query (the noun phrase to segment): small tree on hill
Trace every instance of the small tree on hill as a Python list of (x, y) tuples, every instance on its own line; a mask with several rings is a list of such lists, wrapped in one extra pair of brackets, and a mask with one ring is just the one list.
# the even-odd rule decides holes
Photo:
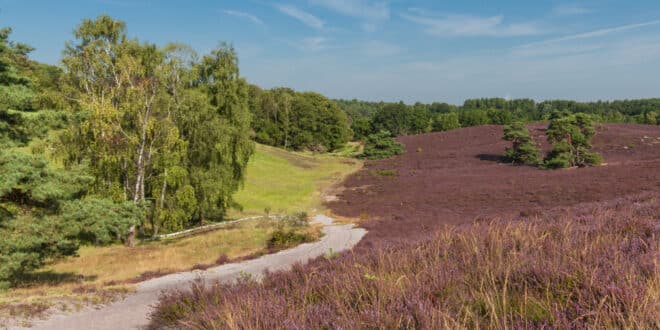
[(588, 114), (578, 113), (579, 114), (557, 117), (552, 119), (547, 131), (548, 140), (553, 146), (552, 150), (545, 159), (545, 166), (548, 168), (563, 168), (575, 166), (583, 167), (600, 164), (602, 160), (601, 156), (597, 153), (591, 151), (591, 139), (595, 134), (593, 122)]
[(383, 159), (398, 155), (403, 153), (404, 149), (402, 145), (394, 140), (391, 133), (388, 131), (382, 130), (378, 133), (369, 135), (365, 143), (364, 151), (362, 157), (369, 159)]
[(513, 163), (531, 165), (536, 165), (540, 163), (540, 152), (530, 135), (528, 130), (522, 122), (516, 122), (504, 127), (504, 139), (512, 142), (512, 147), (506, 149), (505, 151), (507, 160)]

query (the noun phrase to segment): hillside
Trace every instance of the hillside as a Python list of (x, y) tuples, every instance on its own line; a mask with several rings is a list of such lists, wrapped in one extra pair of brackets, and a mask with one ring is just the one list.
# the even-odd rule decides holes
[[(404, 155), (387, 160), (367, 162), (364, 169), (350, 176), (328, 206), (335, 214), (362, 219), (358, 223), (369, 231), (352, 253), (333, 258), (324, 258), (290, 272), (270, 274), (262, 284), (249, 281), (228, 286), (193, 287), (192, 294), (187, 291), (173, 292), (163, 297), (153, 317), (152, 327), (213, 328), (366, 328), (376, 325), (386, 328), (537, 328), (545, 327), (657, 328), (660, 308), (660, 246), (657, 238), (660, 232), (660, 129), (656, 126), (608, 124), (599, 127), (594, 143), (595, 150), (602, 153), (606, 164), (598, 167), (550, 171), (499, 163), (506, 143), (501, 140), (501, 126), (484, 126), (399, 138), (408, 150)], [(540, 142), (543, 138), (544, 126), (535, 124), (532, 135)]]
[[(446, 132), (400, 137), (400, 141), (406, 146), (406, 154), (389, 160), (367, 163), (364, 170), (348, 178), (338, 200), (329, 204), (334, 213), (349, 217), (365, 217), (379, 220), (361, 223), (369, 230), (366, 241), (380, 237), (387, 238), (412, 236), (443, 225), (469, 223), (481, 217), (528, 215), (543, 209), (607, 200), (640, 192), (660, 192), (660, 127), (651, 125), (603, 124), (598, 129), (593, 142), (595, 151), (602, 153), (606, 165), (590, 168), (546, 171), (531, 167), (512, 166), (499, 162), (507, 142), (501, 139), (502, 131), (501, 126), (484, 126), (465, 128)], [(547, 150), (543, 125), (534, 125), (531, 134)], [(394, 171), (394, 176), (373, 175), (380, 171)]]

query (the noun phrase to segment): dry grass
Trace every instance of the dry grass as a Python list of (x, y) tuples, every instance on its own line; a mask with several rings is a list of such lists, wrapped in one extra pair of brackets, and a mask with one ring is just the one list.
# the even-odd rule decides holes
[(232, 285), (194, 286), (192, 291), (172, 293), (163, 297), (152, 319), (152, 328), (231, 329), (311, 329), (326, 328), (337, 329), (370, 328), (398, 329), (487, 328), (491, 329), (524, 328), (601, 328), (658, 329), (660, 324), (660, 201), (656, 193), (605, 203), (584, 205), (566, 210), (552, 210), (527, 219), (488, 219), (458, 228), (445, 228), (417, 242), (392, 244), (385, 241), (355, 253), (296, 267), (292, 271), (269, 274), (262, 283), (247, 281)]
[(295, 227), (270, 220), (254, 220), (198, 235), (177, 239), (143, 243), (133, 248), (120, 245), (101, 247), (82, 247), (79, 252), (79, 257), (71, 257), (57, 262), (28, 276), (15, 289), (0, 293), (0, 317), (19, 317), (29, 315), (37, 316), (44, 310), (33, 306), (59, 306), (59, 308), (73, 308), (87, 304), (96, 304), (110, 302), (118, 294), (129, 292), (132, 287), (121, 284), (134, 282), (137, 278), (147, 279), (149, 274), (164, 274), (179, 271), (204, 268), (216, 264), (220, 256), (226, 261), (259, 255), (268, 252), (268, 242), (271, 233), (278, 229), (292, 230), (303, 233), (314, 239), (318, 239), (321, 235), (319, 226)]

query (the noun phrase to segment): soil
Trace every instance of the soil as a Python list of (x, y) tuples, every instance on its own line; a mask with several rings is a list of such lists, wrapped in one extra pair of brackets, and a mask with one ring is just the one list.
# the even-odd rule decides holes
[[(357, 248), (370, 248), (375, 244), (415, 241), (425, 234), (446, 225), (461, 225), (495, 217), (526, 217), (551, 208), (570, 207), (578, 204), (609, 200), (634, 194), (648, 192), (660, 194), (660, 126), (627, 124), (605, 124), (597, 126), (597, 133), (593, 140), (594, 150), (603, 154), (604, 166), (555, 170), (544, 170), (528, 166), (517, 166), (502, 162), (503, 151), (510, 144), (502, 139), (502, 127), (493, 125), (466, 128), (445, 132), (401, 137), (397, 140), (406, 146), (406, 154), (386, 160), (367, 162), (363, 169), (349, 177), (335, 200), (326, 203), (333, 213), (345, 217), (368, 219), (359, 223), (369, 232)], [(546, 124), (530, 125), (530, 133), (545, 152), (549, 149), (545, 136)]]

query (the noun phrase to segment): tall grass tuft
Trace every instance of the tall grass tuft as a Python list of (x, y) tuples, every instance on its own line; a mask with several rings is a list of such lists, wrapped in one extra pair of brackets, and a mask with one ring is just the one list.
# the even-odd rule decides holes
[(505, 329), (510, 328), (660, 328), (660, 201), (657, 194), (557, 211), (550, 211), (523, 219), (494, 219), (478, 222), (466, 227), (444, 229), (418, 243), (398, 244), (382, 249), (363, 249), (358, 253), (343, 255), (335, 259), (321, 258), (306, 266), (295, 266), (292, 271), (268, 274), (261, 283), (246, 280), (233, 284), (218, 284), (207, 287), (195, 285), (192, 290), (164, 294), (152, 317), (151, 328), (175, 327), (180, 328), (247, 329), (264, 328), (270, 329), (321, 328), (343, 329), (364, 328), (456, 329), (467, 328)]

